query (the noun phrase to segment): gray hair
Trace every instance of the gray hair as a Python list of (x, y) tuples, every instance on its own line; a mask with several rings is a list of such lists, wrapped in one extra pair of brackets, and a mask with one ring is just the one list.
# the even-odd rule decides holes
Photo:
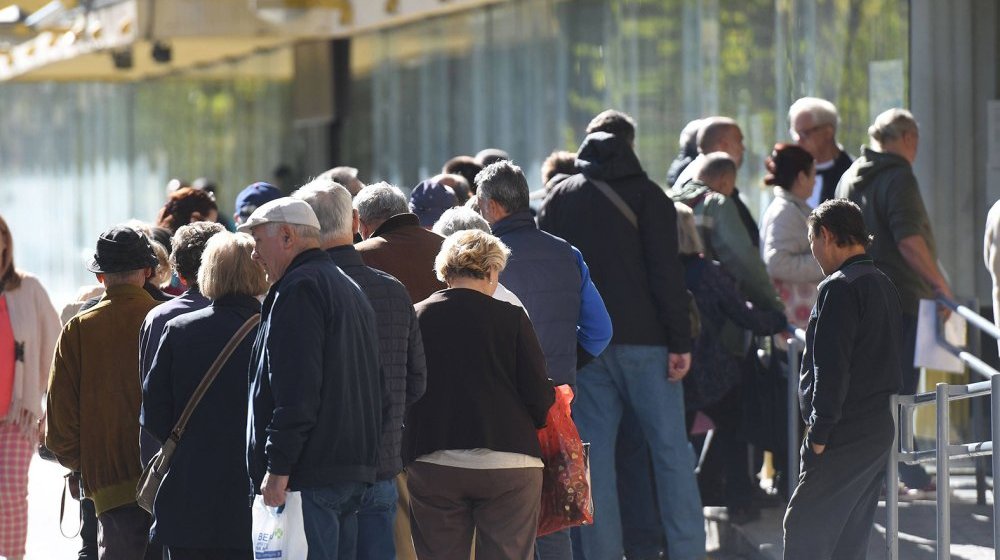
[(698, 254), (703, 253), (704, 249), (696, 223), (693, 210), (685, 204), (680, 202), (675, 202), (675, 206), (677, 214), (678, 242), (678, 253), (683, 255), (690, 254)]
[(725, 134), (732, 128), (739, 128), (738, 123), (729, 117), (715, 116), (702, 119), (700, 128), (697, 134), (697, 143), (698, 151), (705, 154), (715, 151)]
[(486, 167), (476, 175), (477, 196), (497, 202), (509, 213), (513, 213), (528, 209), (529, 205), (529, 188), (525, 177), (521, 168), (509, 161), (504, 160), (496, 162)]
[(454, 207), (445, 211), (434, 225), (432, 231), (446, 237), (458, 231), (477, 229), (489, 233), (493, 233), (487, 221), (478, 213), (470, 208), (464, 207)]
[(366, 185), (357, 176), (358, 172), (357, 168), (346, 166), (339, 166), (328, 170), (318, 176), (315, 180), (321, 179), (335, 182), (345, 187), (353, 197), (357, 194)]
[(352, 234), (353, 218), (352, 196), (347, 188), (330, 178), (320, 177), (301, 187), (290, 195), (309, 204), (318, 218), (320, 225), (320, 240), (324, 243)]
[(384, 182), (380, 182), (373, 185), (367, 186), (360, 191), (354, 199), (353, 204), (358, 211), (360, 221), (369, 227), (376, 227), (393, 216), (410, 212), (406, 196), (396, 187)]
[(884, 112), (877, 116), (873, 124), (868, 128), (868, 133), (873, 142), (881, 146), (886, 142), (899, 140), (905, 133), (918, 133), (918, 125), (912, 114), (907, 110), (900, 108), (893, 108)]
[(831, 125), (836, 129), (839, 124), (839, 117), (837, 109), (833, 103), (825, 99), (814, 97), (804, 97), (797, 100), (790, 106), (788, 114), (789, 122), (794, 123), (795, 119), (801, 114), (809, 114), (812, 119), (812, 126)]
[(169, 257), (170, 265), (180, 278), (182, 278), (190, 284), (196, 284), (198, 272), (201, 262), (202, 254), (209, 239), (226, 229), (220, 224), (211, 222), (196, 222), (179, 227), (171, 239), (173, 250)]

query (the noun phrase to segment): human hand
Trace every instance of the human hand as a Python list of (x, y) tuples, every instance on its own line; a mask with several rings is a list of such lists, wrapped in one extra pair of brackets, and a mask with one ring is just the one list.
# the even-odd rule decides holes
[(691, 354), (690, 352), (681, 354), (670, 353), (668, 356), (668, 379), (672, 382), (679, 382), (684, 378), (690, 369), (691, 361)]
[[(954, 301), (954, 296), (947, 284), (942, 284), (934, 289), (935, 296), (938, 298), (943, 298)], [(952, 313), (952, 310), (944, 305), (938, 304), (938, 313), (940, 316), (942, 321), (947, 321)]]
[(811, 448), (814, 453), (814, 454), (819, 455), (823, 454), (825, 450), (825, 445), (822, 445), (814, 443), (810, 443)]
[(260, 489), (263, 496), (265, 505), (272, 507), (277, 507), (285, 504), (286, 497), (289, 475), (275, 475), (269, 472), (267, 472), (263, 480)]

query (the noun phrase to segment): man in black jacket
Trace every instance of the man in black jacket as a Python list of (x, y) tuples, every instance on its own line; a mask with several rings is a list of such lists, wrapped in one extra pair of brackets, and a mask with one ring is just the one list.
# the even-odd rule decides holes
[(863, 559), (867, 555), (868, 541), (895, 429), (889, 405), (890, 398), (900, 387), (901, 316), (900, 300), (894, 285), (865, 252), (870, 240), (861, 211), (855, 203), (836, 198), (820, 205), (809, 217), (809, 237), (813, 254), (828, 277), (819, 285), (819, 294), (808, 324), (799, 388), (801, 415), (808, 428), (802, 447), (802, 473), (785, 515), (784, 558)]
[(402, 471), (401, 448), (404, 414), (424, 394), (427, 373), (421, 336), (414, 307), (404, 286), (391, 275), (365, 265), (353, 244), (353, 234), (358, 228), (358, 213), (352, 209), (352, 196), (345, 187), (329, 179), (317, 179), (297, 190), (292, 196), (306, 201), (314, 210), (321, 226), (321, 246), (344, 273), (357, 283), (375, 310), (379, 341), (379, 356), (382, 378), (383, 402), (383, 424), (375, 484), (365, 492), (357, 516), (357, 531), (352, 534), (343, 534), (341, 538), (356, 538), (357, 557), (372, 560), (393, 560), (397, 556), (393, 536), (393, 527), (397, 509), (398, 491), (395, 477)]
[(365, 489), (375, 481), (382, 412), (382, 397), (375, 312), (358, 286), (346, 276), (320, 247), (320, 225), (308, 203), (287, 197), (261, 205), (239, 229), (251, 233), (256, 241), (254, 257), (262, 264), (272, 285), (262, 305), (261, 324), (251, 357), (250, 418), (248, 465), (252, 481), (270, 507), (284, 504), (286, 490), (300, 491), (305, 532), (311, 558), (335, 559), (349, 541), (340, 539), (340, 526), (356, 511)]
[(634, 410), (652, 453), (657, 498), (672, 560), (684, 560), (705, 557), (705, 538), (700, 499), (694, 473), (694, 456), (687, 442), (681, 381), (690, 366), (691, 335), (688, 312), (689, 300), (677, 251), (676, 209), (665, 193), (646, 176), (632, 148), (636, 129), (631, 118), (617, 111), (605, 111), (592, 120), (576, 161), (579, 174), (567, 179), (551, 190), (539, 215), (540, 228), (568, 241), (582, 252), (613, 321), (613, 336), (609, 348), (579, 372), (574, 415), (583, 439), (592, 443), (591, 463), (595, 509), (595, 525), (580, 528), (580, 543), (586, 558), (621, 558), (623, 548), (616, 482), (615, 443), (624, 408)]

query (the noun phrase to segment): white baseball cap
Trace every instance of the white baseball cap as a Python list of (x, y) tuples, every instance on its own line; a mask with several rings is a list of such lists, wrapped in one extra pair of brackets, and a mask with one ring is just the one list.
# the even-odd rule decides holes
[(246, 221), (237, 227), (238, 231), (249, 233), (252, 228), (269, 223), (281, 223), (307, 226), (319, 230), (321, 227), (318, 219), (310, 205), (302, 200), (289, 197), (283, 197), (266, 203), (256, 209)]

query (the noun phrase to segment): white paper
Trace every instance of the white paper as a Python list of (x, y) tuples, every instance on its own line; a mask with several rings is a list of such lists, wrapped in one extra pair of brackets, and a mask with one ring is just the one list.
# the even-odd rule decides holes
[[(913, 361), (914, 367), (918, 367), (954, 373), (964, 373), (965, 367), (961, 360), (938, 341), (937, 334), (937, 302), (924, 299), (920, 303), (916, 340), (916, 346)], [(945, 340), (950, 344), (958, 348), (964, 348), (966, 344), (966, 321), (958, 315), (953, 312), (944, 325)]]

